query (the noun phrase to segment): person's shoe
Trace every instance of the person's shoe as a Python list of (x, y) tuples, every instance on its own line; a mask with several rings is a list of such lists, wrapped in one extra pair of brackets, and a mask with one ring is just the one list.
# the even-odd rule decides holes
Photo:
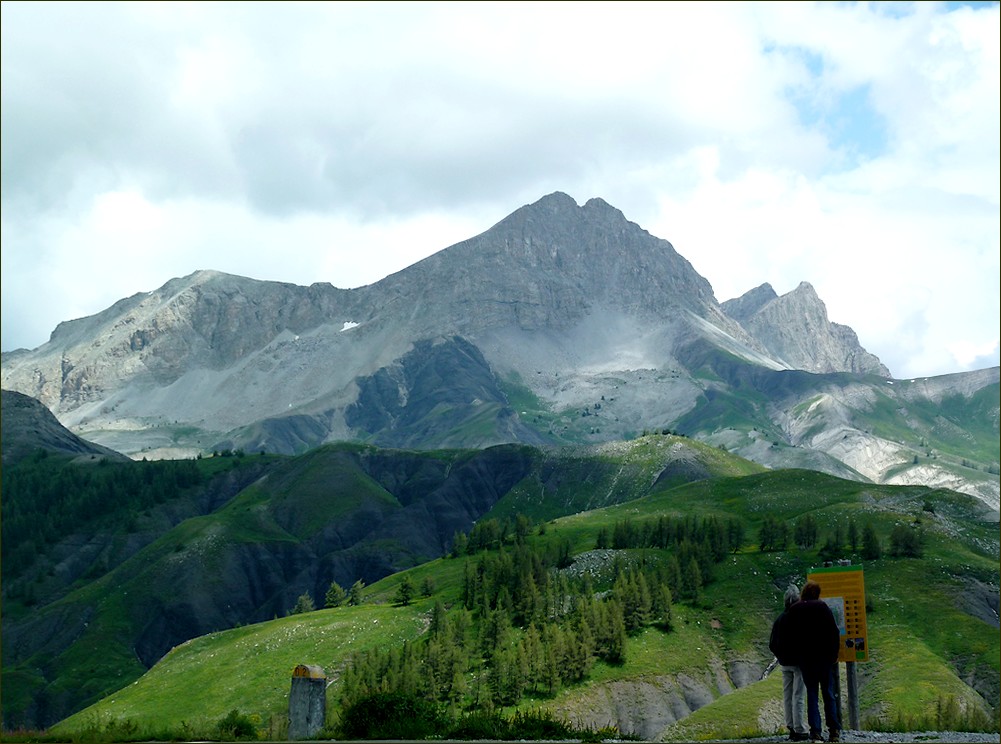
[(809, 734), (792, 731), (789, 735), (789, 740), (797, 742), (808, 741), (810, 738)]
[(828, 741), (831, 742), (839, 742), (840, 738), (839, 731), (830, 731)]
[(811, 730), (809, 734), (809, 739), (812, 741), (823, 741), (823, 737), (820, 731)]

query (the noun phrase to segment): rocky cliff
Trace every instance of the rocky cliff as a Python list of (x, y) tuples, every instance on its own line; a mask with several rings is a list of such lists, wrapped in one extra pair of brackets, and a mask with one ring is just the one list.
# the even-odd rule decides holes
[(790, 368), (822, 373), (845, 371), (860, 374), (875, 374), (890, 378), (891, 374), (876, 356), (866, 351), (860, 344), (857, 336), (851, 328), (829, 321), (826, 307), (810, 283), (802, 282), (796, 289), (782, 296), (776, 294), (770, 284), (766, 283), (735, 299), (722, 303), (723, 310), (744, 328), (775, 358)]

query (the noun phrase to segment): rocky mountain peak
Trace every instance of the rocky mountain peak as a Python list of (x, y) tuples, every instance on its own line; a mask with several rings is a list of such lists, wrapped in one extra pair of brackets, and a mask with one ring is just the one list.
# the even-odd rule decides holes
[(814, 301), (822, 303), (815, 289), (812, 284), (806, 281), (801, 281), (797, 287), (787, 294), (792, 297), (801, 296), (806, 299), (803, 301)]
[(728, 300), (722, 303), (722, 307), (725, 313), (741, 323), (751, 317), (767, 304), (779, 297), (772, 286), (767, 282), (743, 294), (741, 297)]
[(652, 236), (601, 199), (591, 199), (582, 208), (569, 196), (558, 191), (519, 209), (478, 236), (452, 246), (372, 286), (376, 289), (429, 311), (439, 333), (474, 333), (486, 327), (513, 326), (528, 330), (544, 328), (566, 329), (591, 313), (607, 308), (633, 313), (665, 314), (670, 310), (685, 309), (724, 327), (727, 333), (747, 339), (743, 331), (720, 311), (709, 284), (667, 241)]
[(854, 331), (846, 326), (830, 322), (826, 307), (811, 283), (803, 281), (793, 290), (779, 297), (770, 285), (766, 283), (722, 305), (724, 312), (736, 320), (749, 332), (776, 358), (792, 368), (821, 373), (841, 371), (890, 376), (890, 372), (877, 357), (863, 349)]

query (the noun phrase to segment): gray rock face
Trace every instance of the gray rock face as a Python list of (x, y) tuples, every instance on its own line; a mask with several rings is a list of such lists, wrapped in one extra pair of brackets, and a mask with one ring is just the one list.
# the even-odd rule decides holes
[[(819, 379), (829, 373), (890, 376), (884, 365), (860, 345), (852, 329), (829, 321), (824, 303), (806, 282), (781, 298), (766, 284), (720, 306), (706, 280), (665, 240), (654, 237), (599, 198), (582, 205), (557, 192), (521, 208), (486, 231), (366, 287), (345, 291), (324, 283), (305, 287), (201, 271), (121, 301), (99, 314), (60, 324), (45, 345), (3, 354), (2, 385), (38, 399), (78, 435), (136, 457), (185, 457), (226, 447), (293, 454), (330, 441), (359, 440), (406, 447), (478, 447), (501, 442), (600, 442), (629, 438), (645, 430), (676, 428), (773, 467), (809, 467), (844, 476), (960, 487), (997, 503), (996, 475), (968, 487), (934, 463), (911, 469), (916, 445), (936, 426), (926, 406), (958, 394), (970, 399), (996, 383), (996, 371), (890, 389), (886, 380), (857, 380), (866, 393), (851, 392), (842, 380)], [(909, 397), (911, 443), (879, 440), (864, 421), (877, 395), (873, 387)], [(997, 461), (990, 447), (978, 447), (980, 471)]]
[[(721, 310), (709, 285), (667, 241), (655, 238), (599, 198), (579, 207), (568, 195), (556, 193), (520, 209), (490, 229), (368, 287), (344, 291), (322, 283), (304, 287), (201, 271), (123, 300), (98, 315), (60, 324), (48, 343), (32, 351), (3, 354), (3, 385), (40, 399), (66, 425), (105, 444), (130, 452), (187, 454), (232, 442), (306, 448), (324, 440), (367, 436), (344, 418), (365, 387), (362, 381), (389, 370), (423, 341), (461, 336), (479, 347), (491, 370), (530, 379), (541, 360), (546, 372), (574, 379), (580, 367), (627, 370), (671, 363), (674, 347), (709, 333), (737, 354), (771, 365), (759, 344)], [(657, 417), (667, 421), (692, 404), (687, 392)], [(480, 444), (516, 436), (514, 424), (503, 423)], [(189, 440), (166, 431), (175, 427), (198, 430)]]
[(861, 347), (856, 334), (851, 328), (829, 321), (825, 306), (810, 283), (802, 282), (796, 289), (780, 297), (767, 282), (735, 299), (724, 302), (721, 308), (731, 317), (738, 322), (762, 344), (773, 357), (784, 362), (791, 368), (820, 373), (845, 372), (891, 376), (889, 370), (874, 356)]

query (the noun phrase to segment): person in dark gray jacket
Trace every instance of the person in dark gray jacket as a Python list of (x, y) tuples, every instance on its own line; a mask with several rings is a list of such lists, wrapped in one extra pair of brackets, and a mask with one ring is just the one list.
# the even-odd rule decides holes
[(840, 631), (833, 613), (826, 603), (820, 600), (821, 587), (817, 582), (809, 581), (803, 586), (799, 601), (792, 605), (787, 612), (786, 625), (789, 631), (790, 654), (800, 667), (807, 692), (807, 708), (811, 739), (822, 740), (818, 696), (823, 698), (826, 723), (829, 735), (828, 741), (837, 742), (840, 738), (840, 726), (835, 689), (835, 677), (841, 641)]
[(784, 609), (772, 625), (769, 646), (781, 668), (783, 684), (783, 703), (785, 722), (789, 732), (789, 741), (804, 741), (809, 738), (804, 713), (804, 704), (806, 690), (801, 671), (790, 647), (791, 632), (787, 627), (788, 609), (800, 599), (800, 590), (794, 585), (789, 585), (784, 597)]

